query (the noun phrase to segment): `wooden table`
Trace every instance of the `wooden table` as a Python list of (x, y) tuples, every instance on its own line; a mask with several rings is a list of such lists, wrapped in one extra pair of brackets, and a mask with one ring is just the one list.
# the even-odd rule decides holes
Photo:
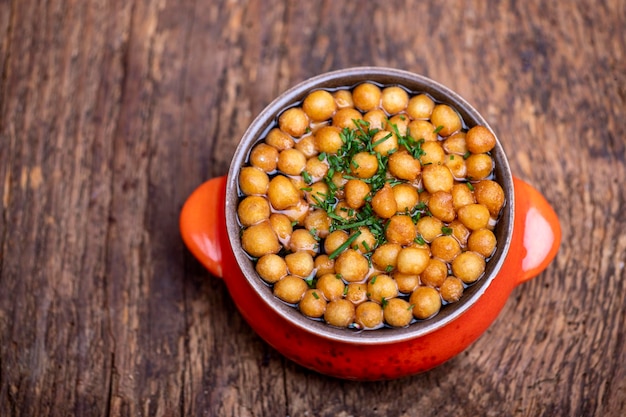
[[(2, 0), (0, 12), (0, 416), (177, 415), (244, 416), (592, 416), (626, 416), (626, 192), (626, 34), (626, 3), (622, 0), (561, 2), (313, 1), (104, 0), (66, 1)], [(209, 275), (182, 245), (177, 218), (184, 200), (202, 181), (225, 174), (240, 136), (256, 114), (278, 94), (303, 79), (329, 70), (361, 65), (389, 66), (424, 74), (457, 91), (485, 115), (502, 141), (515, 174), (541, 190), (560, 216), (564, 241), (555, 262), (541, 275), (516, 289), (495, 324), (464, 353), (430, 372), (399, 380), (370, 383), (348, 382), (323, 376), (290, 363), (255, 335), (237, 312), (222, 281)]]

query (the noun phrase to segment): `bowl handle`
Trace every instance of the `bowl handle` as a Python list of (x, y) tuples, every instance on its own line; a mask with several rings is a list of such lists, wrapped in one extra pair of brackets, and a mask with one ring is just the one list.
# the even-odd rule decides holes
[(227, 176), (222, 176), (207, 181), (198, 187), (188, 198), (182, 208), (179, 221), (181, 234), (185, 244), (196, 258), (215, 276), (221, 278), (223, 277), (222, 249), (223, 245), (228, 245), (225, 227), (224, 213), (226, 184)]
[(525, 253), (522, 258), (521, 273), (518, 278), (518, 284), (525, 282), (541, 273), (555, 257), (561, 242), (561, 230), (558, 218), (554, 210), (540, 192), (526, 182), (514, 177), (515, 202), (515, 228), (523, 232), (523, 249)]

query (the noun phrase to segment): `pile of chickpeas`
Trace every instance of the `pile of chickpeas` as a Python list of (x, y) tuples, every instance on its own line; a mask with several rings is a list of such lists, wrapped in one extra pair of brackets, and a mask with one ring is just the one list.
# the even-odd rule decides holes
[(274, 295), (312, 319), (322, 320), (332, 326), (367, 330), (383, 327), (405, 327), (416, 321), (434, 317), (444, 305), (458, 301), (467, 287), (481, 278), (497, 244), (493, 230), (505, 201), (503, 189), (493, 179), (494, 161), (491, 154), (496, 142), (494, 135), (482, 125), (467, 129), (457, 111), (449, 105), (436, 102), (427, 94), (410, 92), (400, 86), (385, 86), (365, 81), (351, 88), (311, 91), (299, 105), (284, 110), (277, 119), (276, 124), (251, 150), (247, 163), (240, 171), (238, 180), (241, 199), (238, 206), (242, 247), (253, 260), (259, 277), (271, 287)]

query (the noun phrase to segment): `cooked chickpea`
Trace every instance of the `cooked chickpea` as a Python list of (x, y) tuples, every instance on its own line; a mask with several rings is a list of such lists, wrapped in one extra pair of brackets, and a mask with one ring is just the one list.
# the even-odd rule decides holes
[(412, 120), (408, 125), (408, 130), (411, 137), (415, 140), (424, 140), (424, 143), (431, 142), (436, 142), (438, 138), (437, 137), (436, 129), (433, 124), (426, 120)]
[(382, 93), (380, 88), (376, 85), (371, 83), (366, 82), (356, 86), (353, 91), (352, 96), (355, 107), (364, 112), (367, 112), (378, 108), (380, 105)]
[(451, 266), (453, 274), (467, 284), (475, 282), (484, 273), (486, 264), (484, 258), (476, 252), (471, 251), (467, 251), (458, 255), (452, 262)]
[(393, 190), (391, 186), (387, 182), (381, 189), (376, 192), (371, 201), (372, 208), (377, 215), (382, 218), (386, 219), (390, 218), (397, 213), (397, 205)]
[(345, 288), (345, 283), (339, 278), (337, 274), (324, 274), (317, 280), (316, 287), (319, 291), (321, 291), (325, 298), (330, 301), (334, 300), (339, 299), (343, 296)]
[(468, 130), (466, 137), (466, 141), (469, 151), (476, 154), (489, 152), (495, 147), (496, 141), (495, 137), (491, 131), (487, 128), (483, 126), (475, 126)]
[(464, 291), (464, 286), (462, 281), (458, 278), (453, 276), (448, 276), (442, 284), (440, 288), (440, 293), (443, 300), (448, 303), (452, 303), (458, 301), (461, 297)]
[(314, 210), (309, 212), (308, 213), (304, 220), (304, 227), (311, 233), (316, 234), (319, 238), (325, 238), (329, 234), (329, 230), (331, 225), (331, 220), (327, 213), (323, 210), (319, 209)]
[(270, 215), (270, 209), (269, 204), (265, 198), (258, 196), (248, 196), (240, 202), (237, 209), (239, 220), (243, 226), (249, 226), (269, 219)]
[(397, 178), (409, 181), (415, 181), (420, 174), (421, 168), (420, 162), (405, 150), (401, 150), (392, 154), (389, 158), (388, 165), (388, 169), (391, 174)]
[(349, 207), (356, 209), (362, 207), (365, 203), (365, 198), (370, 192), (370, 186), (365, 182), (361, 180), (357, 179), (351, 179), (344, 185), (345, 196), (345, 200)]
[(467, 174), (467, 178), (471, 180), (480, 180), (484, 179), (490, 175), (493, 169), (493, 163), (492, 159), (489, 155), (485, 154), (472, 154), (465, 160)]
[(354, 121), (357, 120), (362, 120), (363, 118), (362, 114), (358, 110), (351, 108), (342, 108), (336, 112), (332, 119), (332, 125), (337, 127), (341, 129), (346, 128), (353, 129), (357, 127)]
[(334, 260), (330, 258), (327, 254), (321, 254), (314, 259), (314, 267), (316, 271), (316, 277), (320, 277), (326, 274), (335, 274)]
[(422, 178), (423, 184), (427, 191), (431, 194), (438, 191), (442, 191), (449, 192), (454, 184), (454, 179), (449, 169), (444, 165), (439, 165), (434, 164), (423, 167), (422, 174)]
[(293, 148), (289, 148), (280, 152), (277, 165), (279, 170), (288, 175), (299, 175), (305, 168), (307, 160), (304, 154), (298, 150)]
[(440, 287), (443, 283), (448, 275), (448, 268), (446, 263), (441, 260), (432, 258), (429, 261), (427, 266), (420, 276), (420, 280), (423, 285), (433, 287)]
[(458, 218), (468, 229), (472, 230), (476, 230), (487, 227), (489, 223), (490, 215), (489, 210), (484, 205), (480, 204), (469, 204), (458, 209)]
[(431, 287), (422, 286), (417, 288), (410, 296), (409, 303), (414, 306), (412, 312), (416, 319), (426, 319), (431, 317), (438, 313), (441, 308), (441, 299), (438, 291)]
[(432, 142), (424, 142), (421, 148), (425, 153), (420, 159), (421, 164), (425, 165), (430, 164), (440, 164), (444, 162), (446, 155), (444, 150), (439, 142), (434, 141)]
[(449, 137), (443, 141), (443, 147), (447, 154), (452, 154), (462, 156), (466, 155), (469, 151), (467, 147), (465, 139), (467, 135), (463, 132), (457, 132)]
[(430, 216), (421, 217), (417, 222), (416, 227), (417, 233), (427, 242), (431, 242), (438, 236), (442, 234), (442, 228), (444, 227), (444, 223), (439, 219), (435, 217)]
[(409, 97), (407, 92), (403, 89), (397, 86), (391, 86), (383, 89), (381, 96), (381, 104), (384, 110), (389, 114), (396, 114), (401, 112), (405, 110), (407, 106), (409, 101)]
[(331, 301), (327, 304), (325, 313), (324, 314), (324, 318), (327, 323), (333, 326), (340, 327), (347, 327), (353, 323), (355, 314), (355, 307), (350, 301), (343, 299), (339, 299)]
[(428, 203), (428, 207), (432, 215), (444, 222), (450, 222), (455, 219), (456, 215), (453, 204), (453, 199), (451, 193), (443, 191), (435, 191), (431, 196)]
[(265, 143), (275, 148), (279, 151), (291, 148), (296, 144), (292, 137), (287, 134), (278, 128), (273, 128), (268, 134), (265, 139)]
[(332, 94), (338, 109), (349, 108), (354, 107), (354, 104), (351, 90), (341, 89), (343, 90), (338, 90), (333, 93)]
[(288, 274), (287, 264), (283, 257), (276, 254), (267, 254), (260, 257), (255, 266), (255, 269), (261, 278), (266, 282), (272, 284), (278, 281)]
[(347, 285), (347, 289), (345, 293), (345, 298), (350, 301), (356, 306), (368, 300), (367, 291), (367, 284), (363, 283), (350, 283)]
[(301, 251), (288, 254), (285, 257), (285, 261), (287, 265), (290, 275), (299, 276), (297, 277), (305, 278), (311, 275), (313, 271), (314, 267), (314, 261), (312, 255), (308, 252)]
[(381, 130), (374, 135), (372, 139), (372, 143), (374, 146), (374, 150), (384, 156), (386, 156), (392, 152), (396, 151), (398, 148), (398, 141), (397, 137), (394, 133), (385, 130)]
[(305, 112), (300, 108), (296, 107), (292, 107), (283, 112), (279, 117), (278, 121), (279, 127), (282, 131), (294, 137), (299, 137), (305, 134), (309, 126), (309, 119)]
[(320, 154), (315, 143), (315, 137), (312, 135), (306, 135), (298, 140), (294, 147), (296, 149), (304, 154), (307, 159), (309, 159)]
[(474, 192), (477, 202), (485, 206), (492, 217), (497, 218), (505, 200), (504, 192), (502, 188), (497, 182), (490, 180), (483, 180), (474, 184)]
[(293, 231), (293, 227), (290, 219), (285, 215), (281, 213), (274, 213), (270, 215), (269, 221), (272, 229), (277, 236), (279, 240), (283, 245), (287, 246), (290, 238)]
[(276, 235), (267, 220), (244, 229), (241, 239), (243, 249), (252, 256), (257, 258), (270, 253), (279, 253), (281, 246)]
[(395, 269), (397, 264), (397, 258), (399, 253), (402, 248), (399, 244), (395, 243), (386, 243), (376, 248), (372, 256), (372, 261), (375, 267), (382, 271), (386, 271)]
[(269, 183), (267, 194), (272, 207), (278, 210), (282, 210), (294, 205), (300, 200), (300, 196), (299, 192), (290, 180), (286, 177), (282, 175), (276, 175)]
[(467, 183), (459, 183), (453, 185), (451, 192), (453, 204), (454, 209), (457, 210), (461, 207), (471, 204), (476, 203), (473, 192), (469, 187)]
[(324, 250), (327, 254), (331, 254), (340, 248), (348, 239), (350, 235), (346, 231), (340, 230), (335, 230), (328, 235), (324, 241)]
[(389, 276), (385, 274), (381, 274), (373, 276), (368, 282), (367, 285), (370, 300), (375, 302), (382, 303), (383, 299), (387, 300), (398, 296), (398, 290), (396, 282)]
[(308, 288), (307, 283), (302, 278), (288, 275), (283, 278), (274, 284), (274, 295), (276, 296), (285, 302), (291, 304), (297, 304), (303, 297)]
[(440, 129), (438, 133), (443, 137), (446, 137), (458, 131), (462, 128), (462, 122), (458, 113), (451, 107), (445, 104), (438, 104), (433, 109), (430, 119), (432, 124), (438, 129)]
[(384, 314), (384, 319), (387, 324), (393, 327), (404, 327), (409, 325), (413, 317), (412, 308), (408, 302), (400, 298), (393, 298), (388, 300), (383, 310)]
[(355, 249), (364, 254), (373, 251), (376, 247), (377, 243), (376, 238), (372, 233), (369, 228), (365, 227), (360, 227), (358, 230), (360, 233), (358, 237), (352, 242), (352, 248)]
[(396, 243), (402, 245), (409, 245), (416, 237), (416, 233), (415, 226), (410, 216), (406, 215), (397, 215), (392, 216), (389, 221), (385, 232), (385, 236), (388, 241), (392, 243)]
[(304, 295), (298, 306), (300, 311), (306, 316), (312, 318), (319, 318), (323, 316), (326, 309), (327, 301), (323, 297), (323, 295), (318, 291), (314, 289), (308, 289), (304, 294)]
[(369, 271), (369, 264), (367, 259), (358, 251), (351, 249), (346, 249), (335, 259), (335, 270), (342, 278), (348, 282), (359, 282), (365, 279)]
[(434, 101), (426, 94), (420, 94), (415, 96), (411, 97), (408, 103), (406, 113), (413, 119), (429, 119), (431, 115), (433, 109), (435, 105)]
[(412, 210), (418, 202), (419, 198), (417, 189), (411, 185), (405, 183), (401, 183), (392, 187), (392, 189), (395, 201), (396, 201), (397, 211), (403, 212)]
[(455, 257), (461, 252), (461, 248), (458, 242), (454, 237), (445, 235), (437, 237), (433, 240), (430, 246), (432, 255), (435, 258), (441, 259), (445, 262), (452, 262)]
[(279, 153), (277, 149), (265, 143), (258, 143), (252, 150), (250, 154), (250, 164), (255, 167), (259, 168), (268, 173), (273, 172), (277, 167), (278, 157)]
[(295, 229), (292, 234), (289, 245), (289, 248), (292, 252), (305, 251), (315, 256), (319, 250), (319, 243), (316, 239), (308, 230), (304, 229)]
[(424, 271), (428, 264), (430, 257), (430, 253), (425, 249), (413, 247), (406, 247), (401, 250), (398, 255), (397, 268), (399, 272), (407, 274), (419, 275)]
[(409, 274), (405, 274), (397, 271), (393, 273), (392, 277), (396, 282), (399, 292), (404, 294), (408, 294), (412, 292), (420, 283), (420, 279), (419, 275)]
[(361, 328), (366, 329), (375, 329), (381, 327), (383, 324), (383, 316), (384, 318), (383, 310), (380, 304), (370, 301), (366, 301), (356, 307), (355, 317), (355, 321), (357, 325)]
[(337, 108), (337, 106), (333, 97), (328, 91), (322, 90), (318, 90), (310, 93), (303, 101), (302, 108), (309, 118), (313, 121), (317, 122), (330, 119), (334, 114)]
[(388, 120), (387, 116), (384, 111), (379, 109), (375, 109), (366, 113), (363, 117), (364, 121), (368, 122), (370, 131), (375, 129), (382, 130), (387, 127)]
[(315, 146), (319, 152), (323, 152), (329, 154), (336, 154), (339, 150), (343, 144), (340, 134), (341, 130), (335, 126), (323, 126), (315, 132), (314, 137)]
[(497, 241), (495, 235), (491, 230), (487, 229), (480, 229), (472, 232), (469, 237), (467, 242), (468, 250), (476, 252), (481, 255), (485, 258), (491, 256), (495, 249)]
[(353, 174), (358, 178), (365, 179), (373, 177), (377, 172), (379, 167), (378, 160), (376, 156), (367, 152), (360, 152), (354, 155), (350, 168)]
[(259, 168), (249, 166), (251, 167), (245, 167), (240, 171), (239, 180), (239, 187), (243, 194), (248, 195), (262, 195), (266, 193), (270, 182), (267, 174)]

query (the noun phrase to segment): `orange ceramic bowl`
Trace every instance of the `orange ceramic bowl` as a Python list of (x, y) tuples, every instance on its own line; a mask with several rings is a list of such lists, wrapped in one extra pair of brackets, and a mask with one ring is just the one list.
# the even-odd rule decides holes
[(309, 79), (282, 94), (262, 111), (246, 131), (235, 153), (227, 176), (212, 179), (199, 186), (186, 201), (180, 215), (180, 227), (184, 242), (197, 259), (215, 276), (223, 278), (238, 309), (250, 325), (265, 341), (294, 362), (321, 373), (342, 378), (362, 380), (392, 379), (425, 371), (446, 361), (461, 352), (479, 337), (496, 318), (514, 288), (543, 271), (557, 253), (561, 237), (560, 226), (555, 212), (537, 190), (512, 175), (505, 154), (499, 141), (492, 152), (496, 165), (495, 178), (505, 191), (506, 202), (495, 230), (498, 244), (483, 277), (465, 291), (460, 301), (446, 306), (433, 318), (415, 323), (405, 328), (358, 331), (337, 328), (309, 319), (274, 296), (271, 290), (258, 276), (250, 259), (243, 251), (240, 241), (240, 227), (237, 219), (238, 191), (238, 173), (245, 163), (252, 146), (261, 140), (283, 110), (300, 102), (311, 90), (350, 87), (367, 80), (384, 85), (400, 85), (414, 92), (427, 92), (437, 101), (451, 105), (460, 113), (468, 129), (479, 124), (489, 128), (487, 121), (458, 94), (428, 78), (405, 71), (376, 67), (360, 67), (331, 72)]

